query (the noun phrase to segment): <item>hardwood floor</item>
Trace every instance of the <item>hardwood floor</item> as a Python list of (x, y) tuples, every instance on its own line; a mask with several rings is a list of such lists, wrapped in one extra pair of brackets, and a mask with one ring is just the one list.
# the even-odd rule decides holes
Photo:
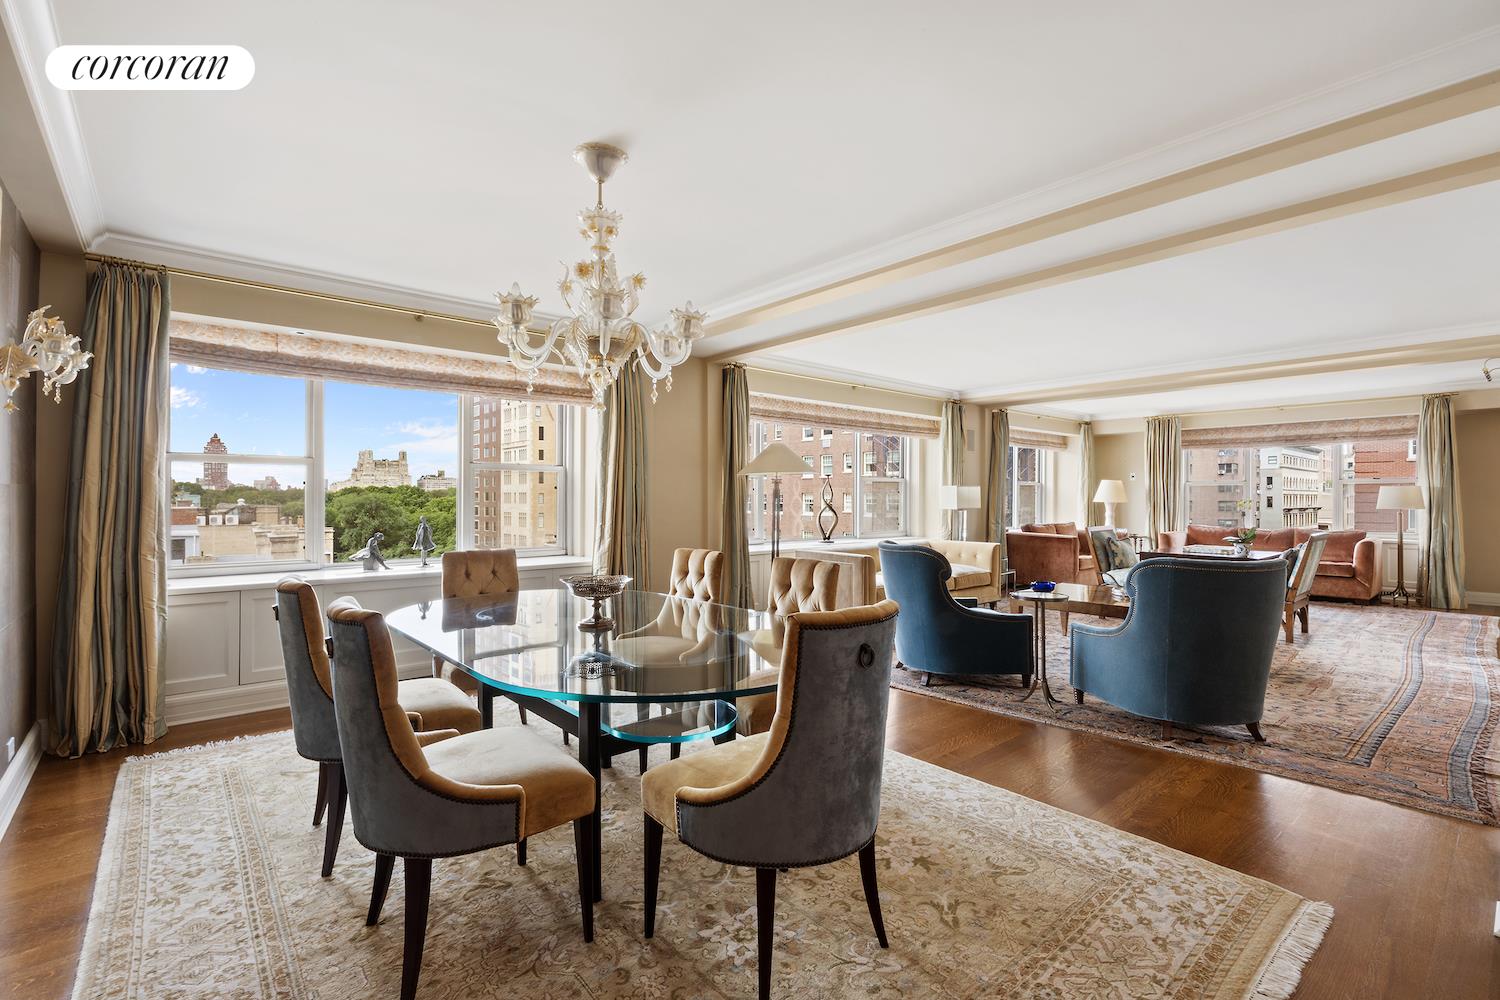
[[(1297, 1000), (1436, 997), (1479, 1000), (1500, 995), (1500, 942), (1491, 933), (1496, 898), (1500, 898), (1500, 830), (1448, 819), (1211, 761), (1006, 717), (894, 690), (888, 742), (893, 749), (1091, 818), (1333, 904), (1337, 914), (1323, 945), (1306, 969)], [(87, 916), (114, 778), (128, 751), (70, 761), (44, 759), (0, 848), (0, 996), (45, 1000), (69, 998)], [(288, 727), (285, 710), (178, 727), (146, 753)]]

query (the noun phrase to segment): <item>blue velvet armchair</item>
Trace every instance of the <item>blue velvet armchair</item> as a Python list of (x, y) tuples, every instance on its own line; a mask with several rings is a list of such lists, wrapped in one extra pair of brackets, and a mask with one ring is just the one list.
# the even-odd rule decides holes
[(923, 545), (883, 542), (879, 545), (885, 595), (899, 604), (901, 610), (896, 629), (897, 662), (909, 669), (925, 672), (924, 683), (930, 683), (932, 675), (977, 675), (1016, 674), (1029, 686), (1034, 668), (1032, 617), (1005, 613), (960, 604), (952, 597), (946, 584), (952, 572), (948, 560), (934, 549)]
[(1287, 589), (1287, 564), (1284, 560), (1248, 561), (1160, 558), (1145, 561), (1133, 568), (1126, 584), (1132, 608), (1121, 625), (1112, 626), (1072, 625), (1070, 677), (1079, 704), (1087, 693), (1136, 715), (1162, 721), (1163, 738), (1170, 738), (1172, 723), (1188, 726), (1244, 725), (1257, 742), (1263, 741), (1259, 727)]

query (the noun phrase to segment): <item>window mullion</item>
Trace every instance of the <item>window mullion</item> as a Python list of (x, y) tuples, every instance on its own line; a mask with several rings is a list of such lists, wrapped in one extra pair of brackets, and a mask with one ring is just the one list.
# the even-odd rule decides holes
[(323, 379), (309, 378), (307, 382), (307, 415), (306, 444), (311, 461), (307, 481), (304, 486), (304, 543), (309, 561), (320, 568), (328, 563), (323, 542), (326, 531), (326, 488), (323, 419)]

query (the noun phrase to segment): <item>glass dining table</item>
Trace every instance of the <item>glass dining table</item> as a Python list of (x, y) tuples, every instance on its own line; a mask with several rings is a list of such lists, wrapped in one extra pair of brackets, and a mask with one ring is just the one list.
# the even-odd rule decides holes
[(477, 682), (483, 726), (493, 726), (495, 697), (504, 696), (525, 710), (576, 734), (578, 758), (595, 779), (595, 896), (602, 899), (600, 773), (615, 755), (652, 743), (733, 739), (735, 698), (775, 692), (779, 662), (769, 614), (752, 610), (630, 589), (606, 602), (615, 625), (603, 631), (584, 631), (578, 625), (593, 614), (593, 604), (559, 587), (493, 597), (444, 599), (402, 607), (385, 617), (388, 629), (465, 672)]

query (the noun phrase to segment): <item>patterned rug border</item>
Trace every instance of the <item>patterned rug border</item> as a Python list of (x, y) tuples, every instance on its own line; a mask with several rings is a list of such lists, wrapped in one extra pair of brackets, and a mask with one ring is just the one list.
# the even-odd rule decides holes
[[(1362, 786), (1360, 790), (1310, 778), (1308, 774), (1293, 767), (1271, 761), (1255, 762), (1230, 757), (1202, 748), (1207, 741), (1228, 741), (1211, 730), (1185, 726), (1177, 728), (1202, 736), (1204, 741), (1163, 740), (1147, 735), (1107, 730), (1071, 719), (1067, 713), (1074, 706), (1068, 702), (1047, 717), (1013, 705), (1010, 701), (989, 702), (942, 690), (943, 686), (960, 689), (979, 688), (983, 690), (1020, 694), (1023, 690), (1017, 685), (968, 685), (958, 681), (935, 680), (932, 687), (924, 687), (916, 678), (920, 672), (897, 666), (907, 680), (893, 679), (892, 686), (896, 689), (930, 697), (1008, 718), (1044, 725), (1054, 725), (1073, 731), (1140, 746), (1155, 748), (1225, 765), (1296, 781), (1343, 794), (1370, 799), (1405, 808), (1485, 826), (1500, 827), (1500, 815), (1486, 818), (1440, 802), (1400, 796), (1375, 785)], [(1491, 745), (1491, 731), (1485, 730), (1477, 738), (1476, 752), (1482, 760)], [(1489, 617), (1436, 609), (1421, 609), (1422, 613), (1445, 617)], [(1107, 704), (1094, 698), (1094, 704)]]
[[(292, 734), (290, 728), (126, 757), (114, 783), (85, 932), (75, 972), (71, 1000), (95, 1000), (82, 994), (86, 984), (93, 981), (105, 925), (108, 894), (101, 890), (115, 874), (125, 813), (120, 807), (122, 787), (135, 778), (135, 773), (149, 766), (174, 763), (180, 758), (215, 755), (229, 749), (250, 749), (259, 744), (285, 740)], [(1320, 947), (1336, 913), (1331, 903), (1302, 898), (1296, 912), (1262, 963), (1244, 1000), (1291, 1000), (1299, 986), (1303, 972)], [(1196, 865), (1296, 896), (1292, 890), (1053, 805), (1033, 799), (932, 762), (887, 748), (886, 754), (954, 776), (977, 786), (1020, 799), (1034, 807), (1059, 814), (1076, 823), (1108, 831), (1111, 836), (1147, 845), (1150, 850), (1187, 858)]]

